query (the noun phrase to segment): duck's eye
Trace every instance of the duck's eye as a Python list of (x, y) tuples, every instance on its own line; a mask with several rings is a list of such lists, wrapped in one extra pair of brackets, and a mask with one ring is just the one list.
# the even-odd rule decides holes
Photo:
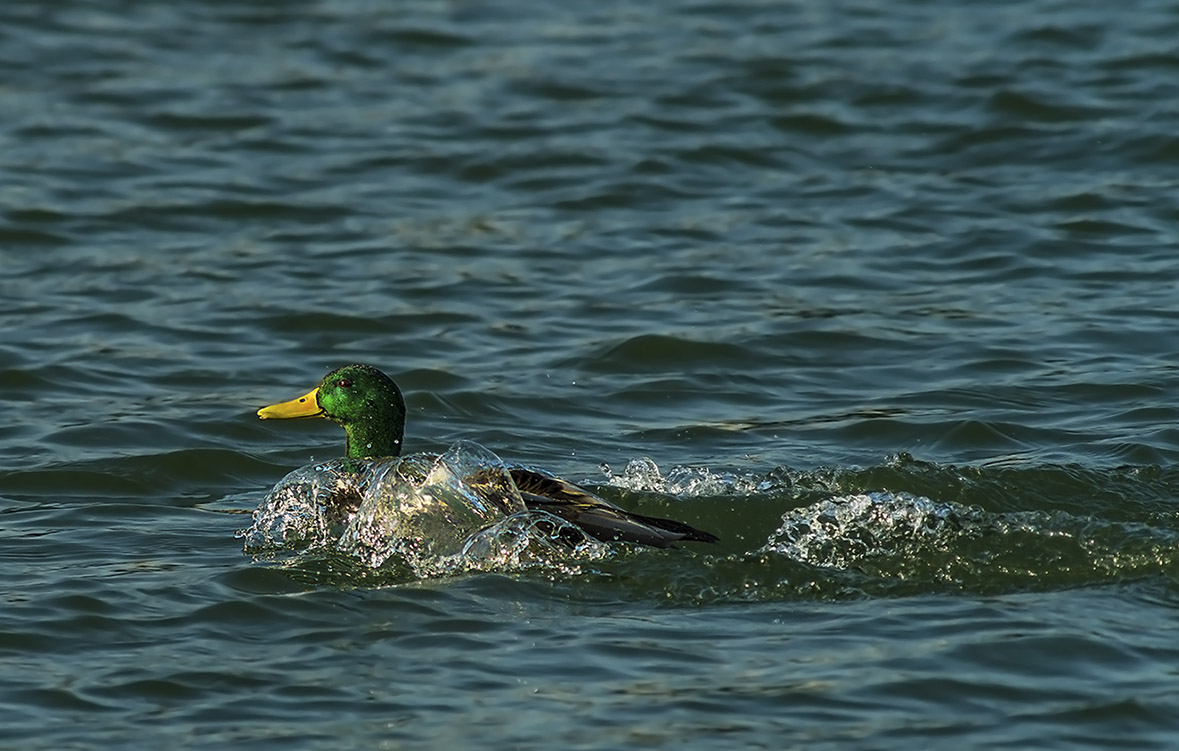
[(336, 386), (342, 388), (350, 388), (353, 384), (352, 380), (345, 378), (339, 378), (335, 383)]

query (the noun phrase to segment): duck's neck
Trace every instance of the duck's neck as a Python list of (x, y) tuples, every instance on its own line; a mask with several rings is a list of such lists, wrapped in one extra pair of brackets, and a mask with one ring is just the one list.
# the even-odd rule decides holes
[(374, 457), (399, 456), (401, 452), (405, 418), (404, 407), (388, 415), (384, 415), (379, 418), (371, 418), (355, 420), (344, 425), (346, 440), (345, 453), (348, 458), (361, 459)]

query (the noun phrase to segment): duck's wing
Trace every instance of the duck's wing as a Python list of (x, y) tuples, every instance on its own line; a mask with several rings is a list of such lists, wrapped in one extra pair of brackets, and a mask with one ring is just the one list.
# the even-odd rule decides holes
[(624, 541), (662, 548), (666, 548), (678, 541), (719, 542), (716, 536), (678, 521), (646, 516), (626, 511), (576, 485), (539, 471), (523, 467), (513, 466), (508, 470), (528, 509), (547, 511), (573, 524), (596, 539), (607, 542)]

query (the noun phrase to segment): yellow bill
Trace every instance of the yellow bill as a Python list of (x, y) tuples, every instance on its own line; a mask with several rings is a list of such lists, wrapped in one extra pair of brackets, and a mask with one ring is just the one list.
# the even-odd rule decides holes
[(324, 411), (319, 405), (317, 397), (318, 387), (305, 395), (296, 399), (264, 407), (257, 411), (257, 415), (262, 419), (283, 419), (322, 416)]

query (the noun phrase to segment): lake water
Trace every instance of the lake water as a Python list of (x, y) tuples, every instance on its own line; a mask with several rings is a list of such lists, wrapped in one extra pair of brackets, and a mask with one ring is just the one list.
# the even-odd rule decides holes
[[(444, 2), (172, 3), (67, 1), (0, 6), (0, 394), (0, 558), (6, 577), (0, 620), (0, 747), (16, 749), (872, 749), (1174, 749), (1179, 735), (1179, 107), (1179, 12), (1172, 3), (961, 2)], [(372, 362), (400, 382), (409, 404), (407, 451), (434, 453), (465, 442), (586, 484), (621, 506), (715, 531), (722, 542), (661, 551), (614, 545), (540, 565), (508, 564), (392, 575), (340, 551), (244, 551), (244, 533), (270, 488), (292, 469), (342, 455), (342, 433), (327, 421), (259, 422), (257, 407), (307, 392), (332, 366)]]

